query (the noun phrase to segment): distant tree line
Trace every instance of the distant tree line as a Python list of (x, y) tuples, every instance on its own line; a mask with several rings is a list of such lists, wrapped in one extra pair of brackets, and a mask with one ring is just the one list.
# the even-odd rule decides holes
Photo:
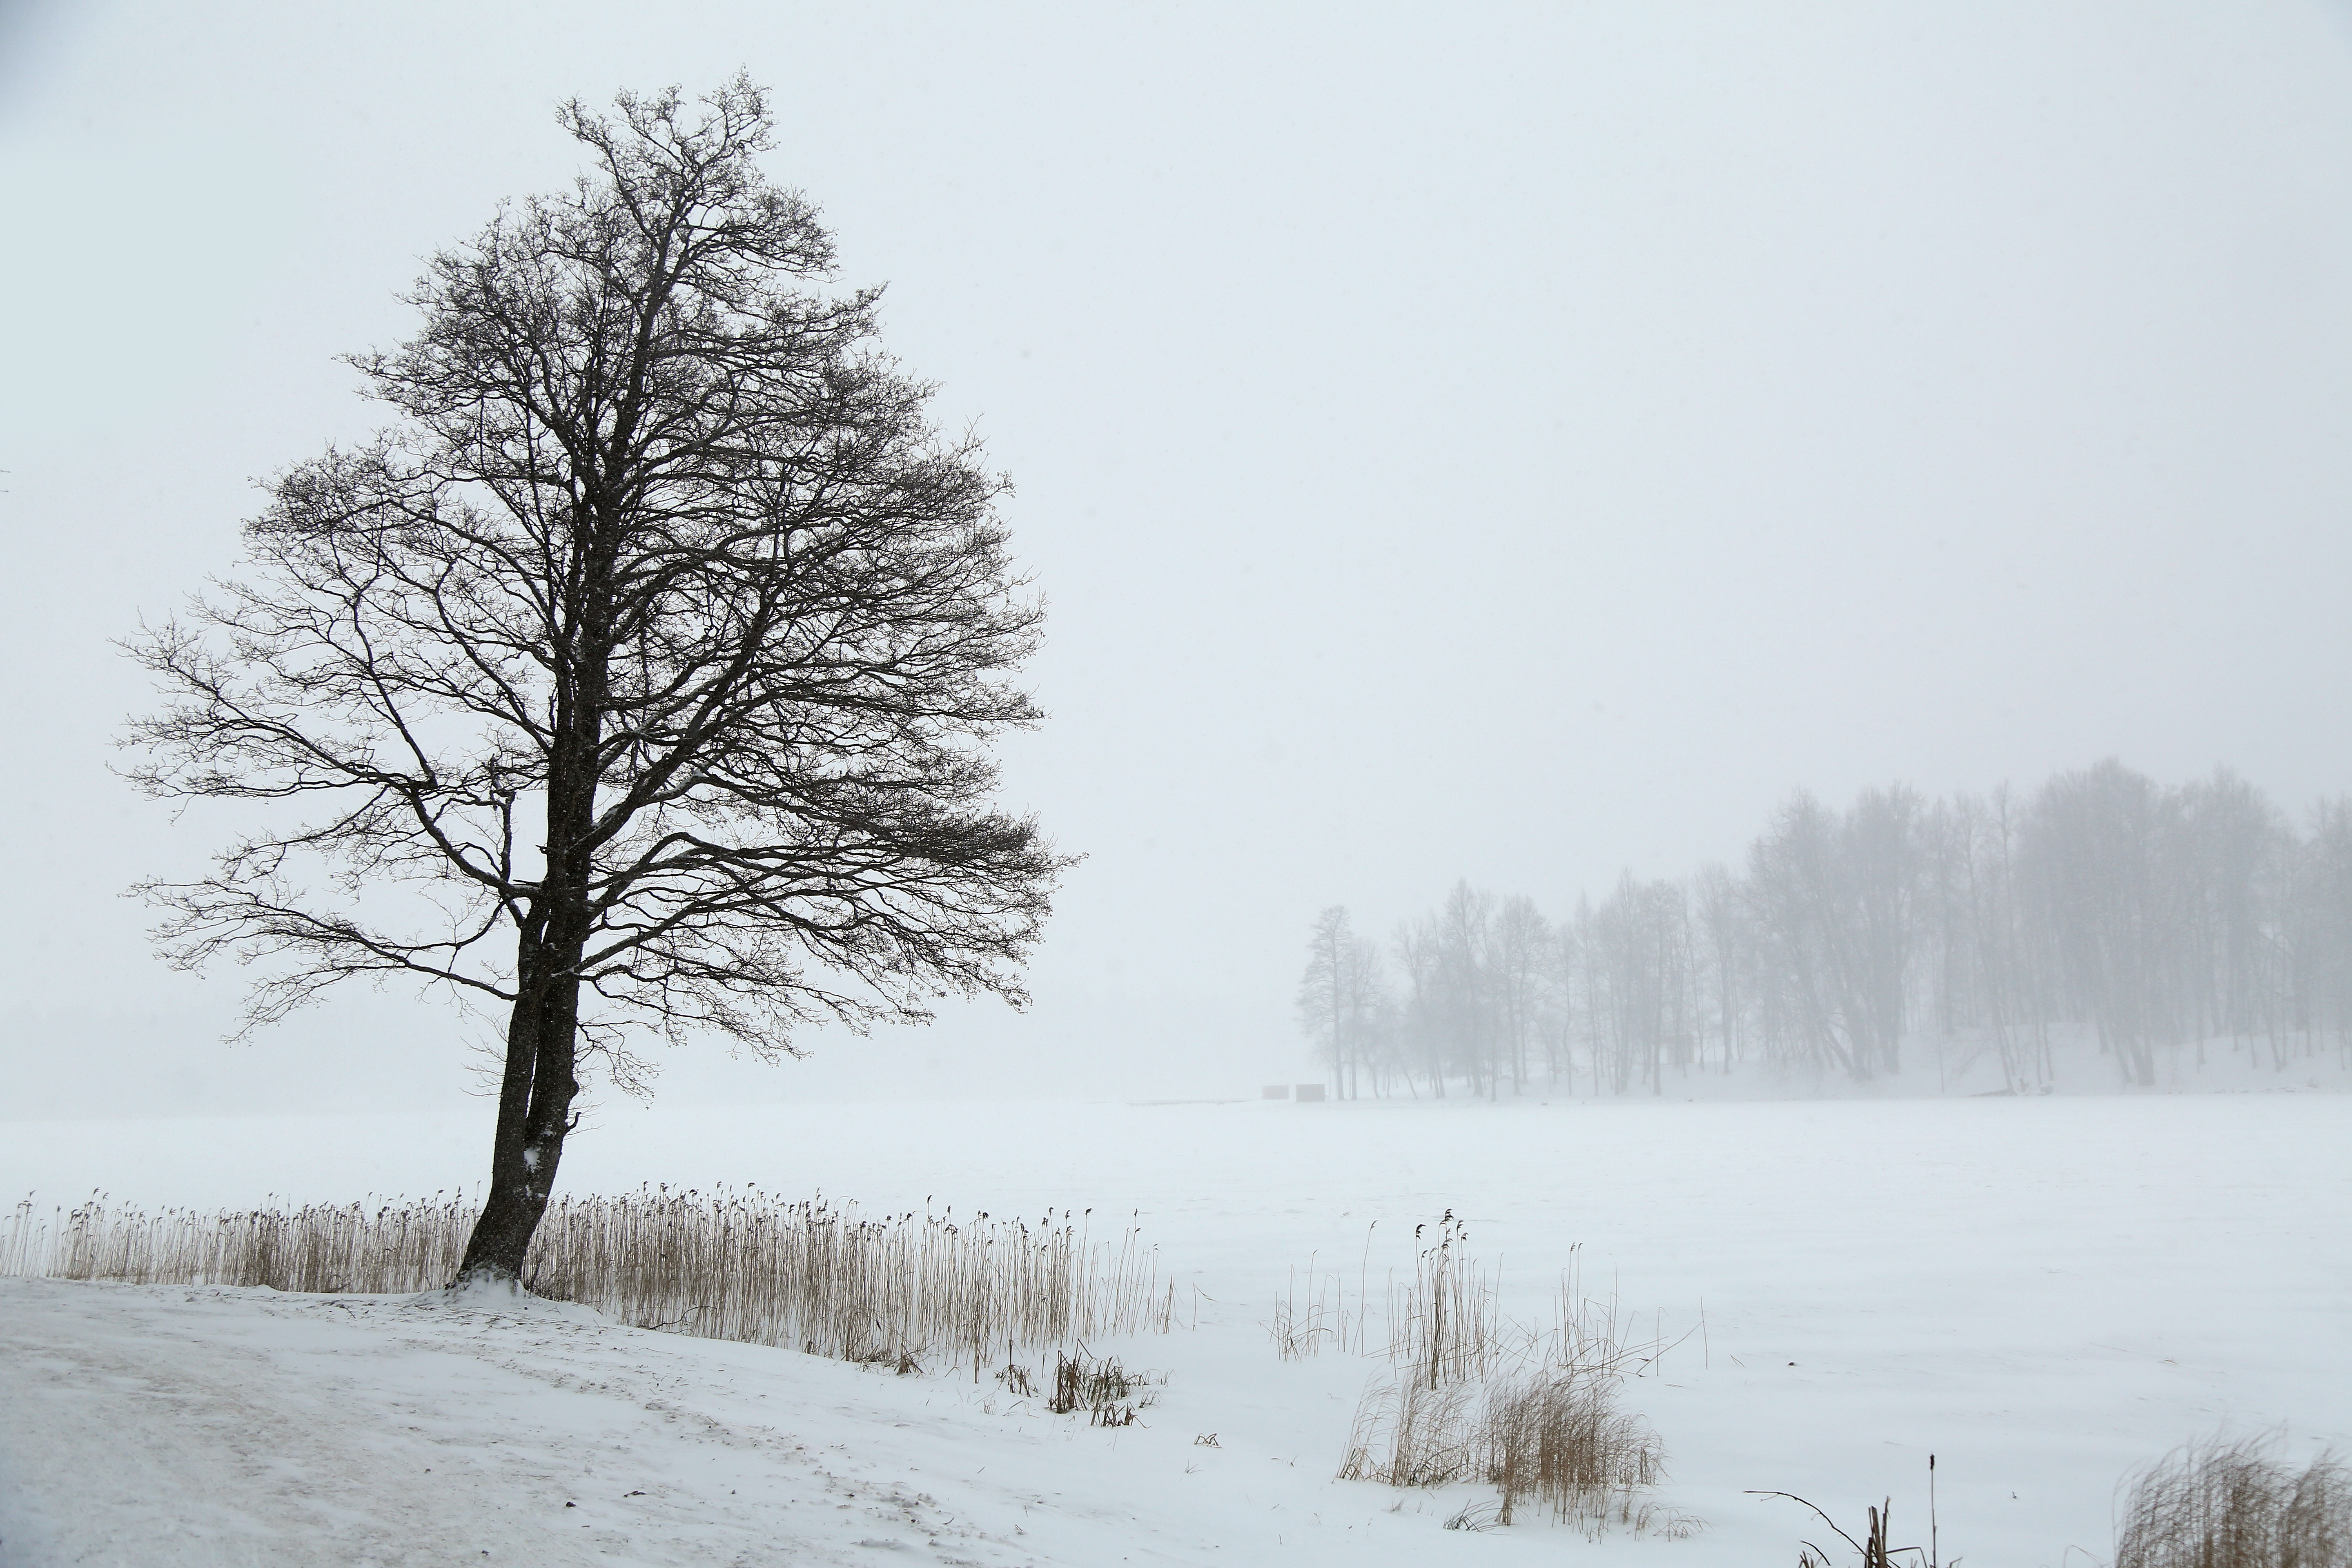
[(1901, 1070), (1906, 1047), (1938, 1041), (1995, 1055), (2011, 1089), (2050, 1083), (2053, 1030), (2088, 1032), (2127, 1083), (2154, 1084), (2159, 1049), (2245, 1048), (2283, 1068), (2293, 1056), (2352, 1051), (2352, 798), (2321, 803), (2299, 828), (2259, 790), (2229, 772), (2168, 788), (2113, 760), (2053, 777), (2028, 797), (2002, 789), (1930, 801), (1903, 784), (1868, 790), (1841, 812), (1800, 791), (1779, 808), (1737, 868), (1713, 864), (1681, 880), (1642, 881), (1627, 872), (1607, 897), (1551, 919), (1530, 900), (1457, 885), (1434, 910), (1402, 924), (1385, 945), (1355, 931), (1344, 907), (1327, 908), (1314, 923), (1297, 1009), (1341, 1096), (1663, 1091), (1667, 1079), (1753, 1064), (1864, 1080)]

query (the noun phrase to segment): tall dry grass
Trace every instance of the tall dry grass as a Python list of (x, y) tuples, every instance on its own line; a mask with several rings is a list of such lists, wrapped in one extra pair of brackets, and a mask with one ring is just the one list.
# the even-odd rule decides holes
[(1612, 1521), (1648, 1527), (1657, 1520), (1640, 1495), (1664, 1477), (1664, 1446), (1643, 1420), (1616, 1408), (1617, 1379), (1551, 1364), (1473, 1383), (1431, 1384), (1416, 1379), (1378, 1379), (1359, 1407), (1339, 1477), (1423, 1489), (1475, 1481), (1495, 1487), (1500, 1500), (1493, 1522), (1507, 1526), (1530, 1507), (1548, 1512), (1559, 1521), (1595, 1527)]
[(1388, 1357), (1402, 1373), (1432, 1386), (1511, 1375), (1547, 1364), (1613, 1378), (1640, 1374), (1681, 1341), (1668, 1342), (1658, 1326), (1644, 1339), (1622, 1313), (1613, 1294), (1604, 1301), (1587, 1295), (1574, 1262), (1562, 1273), (1545, 1317), (1528, 1322), (1503, 1311), (1500, 1271), (1471, 1255), (1465, 1226), (1448, 1213), (1417, 1255), (1412, 1279), (1389, 1284), (1385, 1310)]
[[(1497, 1274), (1468, 1256), (1465, 1228), (1449, 1214), (1417, 1256), (1413, 1278), (1387, 1289), (1385, 1353), (1392, 1370), (1372, 1381), (1358, 1408), (1339, 1476), (1402, 1487), (1436, 1487), (1479, 1481), (1496, 1488), (1499, 1502), (1474, 1522), (1468, 1508), (1457, 1518), (1471, 1527), (1510, 1524), (1530, 1507), (1592, 1531), (1612, 1521), (1676, 1536), (1689, 1533), (1689, 1521), (1653, 1508), (1642, 1495), (1664, 1476), (1664, 1446), (1644, 1421), (1616, 1407), (1624, 1377), (1654, 1363), (1664, 1345), (1630, 1342), (1614, 1303), (1585, 1299), (1571, 1275), (1564, 1276), (1549, 1318), (1530, 1325), (1504, 1314)], [(1368, 1305), (1360, 1294), (1352, 1335), (1369, 1345)], [(1348, 1324), (1345, 1310), (1327, 1309), (1328, 1319)], [(1328, 1336), (1344, 1344), (1345, 1327)]]
[(1663, 1445), (1644, 1421), (1614, 1409), (1615, 1380), (1583, 1370), (1549, 1370), (1488, 1384), (1481, 1432), (1486, 1480), (1500, 1493), (1499, 1523), (1510, 1525), (1517, 1507), (1524, 1501), (1548, 1508), (1562, 1521), (1615, 1516), (1630, 1521), (1635, 1495), (1663, 1479)]
[(71, 1209), (37, 1210), (29, 1199), (16, 1205), (0, 1260), (0, 1274), (136, 1283), (262, 1286), (287, 1291), (334, 1293), (410, 1293), (446, 1286), (457, 1271), (477, 1211), (474, 1204), (438, 1194), (431, 1200), (208, 1213), (189, 1209), (114, 1206), (97, 1196)]
[(2352, 1568), (2352, 1471), (2329, 1452), (2299, 1469), (2275, 1457), (2271, 1440), (2257, 1437), (2234, 1441), (2210, 1440), (2179, 1448), (2136, 1479), (2119, 1520), (2115, 1568)]
[[(1114, 1358), (1090, 1358), (1082, 1346), (1075, 1356), (1056, 1352), (1052, 1389), (1045, 1406), (1052, 1414), (1067, 1415), (1084, 1411), (1092, 1424), (1114, 1428), (1138, 1425), (1140, 1411), (1157, 1402), (1149, 1385), (1165, 1379), (1154, 1373), (1131, 1372)], [(1011, 1388), (1016, 1373), (1021, 1384), (1029, 1384), (1024, 1371), (1010, 1365), (998, 1374)]]
[[(533, 1241), (524, 1283), (541, 1295), (580, 1302), (631, 1325), (793, 1349), (842, 1359), (975, 1368), (1030, 1348), (1171, 1330), (1174, 1293), (1157, 1280), (1157, 1256), (1130, 1226), (1114, 1241), (1094, 1242), (1083, 1219), (1048, 1215), (1037, 1220), (908, 1213), (866, 1219), (853, 1205), (782, 1201), (755, 1191), (709, 1193), (655, 1188), (620, 1196), (564, 1198), (551, 1206)], [(0, 1259), (0, 1273), (142, 1283), (264, 1286), (287, 1291), (401, 1294), (439, 1289), (455, 1277), (477, 1209), (461, 1196), (428, 1200), (218, 1213), (110, 1206), (100, 1199), (43, 1215), (28, 1202), (17, 1205)]]
[(1605, 1301), (1587, 1295), (1572, 1257), (1543, 1318), (1528, 1322), (1504, 1313), (1499, 1270), (1470, 1254), (1465, 1225), (1448, 1212), (1434, 1226), (1417, 1231), (1413, 1273), (1406, 1279), (1386, 1274), (1377, 1293), (1370, 1286), (1370, 1235), (1352, 1295), (1341, 1273), (1318, 1270), (1311, 1258), (1304, 1280), (1295, 1269), (1265, 1327), (1286, 1360), (1318, 1355), (1325, 1350), (1383, 1356), (1403, 1375), (1432, 1385), (1502, 1375), (1542, 1361), (1626, 1376), (1641, 1375), (1692, 1335), (1666, 1338), (1662, 1319), (1644, 1328), (1625, 1317), (1613, 1293)]
[(1349, 1309), (1344, 1283), (1338, 1276), (1319, 1272), (1311, 1255), (1302, 1284), (1298, 1269), (1293, 1268), (1286, 1293), (1276, 1300), (1267, 1330), (1282, 1360), (1297, 1360), (1319, 1354), (1324, 1348), (1361, 1352), (1366, 1350), (1366, 1316), (1360, 1293), (1356, 1309)]

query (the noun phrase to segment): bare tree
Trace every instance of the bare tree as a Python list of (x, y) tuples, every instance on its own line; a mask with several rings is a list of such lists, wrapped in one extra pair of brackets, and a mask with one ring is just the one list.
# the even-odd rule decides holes
[(1691, 900), (1698, 927), (1705, 933), (1705, 966), (1713, 992), (1711, 1003), (1723, 1048), (1722, 1072), (1730, 1073), (1738, 1053), (1741, 1029), (1741, 991), (1747, 975), (1743, 966), (1748, 952), (1743, 895), (1728, 870), (1718, 862), (1703, 866), (1693, 879)]
[(483, 1000), (507, 1015), (490, 1186), (459, 1278), (516, 1278), (553, 1184), (586, 1053), (628, 1080), (633, 1038), (715, 1030), (767, 1055), (788, 1051), (798, 1025), (922, 1019), (949, 993), (1024, 999), (1018, 976), (1062, 863), (1032, 823), (995, 809), (989, 738), (1040, 716), (1009, 678), (1037, 641), (1041, 611), (1012, 568), (993, 508), (1005, 489), (971, 440), (941, 440), (925, 419), (927, 392), (874, 347), (876, 292), (824, 294), (832, 242), (807, 202), (761, 175), (772, 124), (761, 92), (740, 77), (689, 111), (677, 94), (618, 98), (614, 120), (568, 103), (560, 120), (592, 159), (573, 190), (506, 208), (468, 243), (437, 255), (412, 296), (424, 327), (405, 346), (350, 360), (393, 420), (374, 440), (285, 470), (246, 534), (248, 574), (130, 645), (172, 695), (131, 736), (147, 752), (133, 775), (153, 795), (301, 804), (307, 819), (236, 840), (202, 879), (149, 884), (166, 953), (185, 967), (223, 955), (274, 960), (248, 1000), (247, 1027), (275, 1021), (342, 979), (404, 974)]
[(1665, 1068), (1685, 1069), (1693, 1064), (1695, 1005), (1693, 947), (1686, 894), (1681, 885), (1667, 881), (1640, 882), (1629, 870), (1622, 874), (1616, 889), (1591, 913), (1583, 945), (1587, 959), (1588, 1019), (1596, 1073), (1605, 1058), (1613, 1092), (1623, 1093), (1637, 1080), (1646, 1082), (1654, 1095), (1662, 1093)]
[(2039, 791), (2024, 826), (2022, 874), (2037, 890), (2039, 910), (2068, 1001), (2096, 1026), (2103, 1048), (2113, 1052), (2125, 1079), (2145, 1088), (2156, 1083), (2154, 1047), (2176, 1039), (2182, 1026), (2180, 996), (2191, 981), (2186, 973), (2185, 902), (2177, 885), (2179, 800), (2111, 757), (2083, 772), (2055, 775)]
[(1391, 948), (1405, 983), (1398, 1005), (1397, 1041), (1402, 1071), (1410, 1093), (1415, 1070), (1426, 1072), (1433, 1098), (1446, 1098), (1450, 1007), (1444, 942), (1434, 917), (1426, 917), (1399, 925)]
[(2160, 1051), (2242, 1049), (2279, 1071), (2330, 1045), (2352, 1064), (2352, 801), (2321, 802), (2302, 835), (2258, 788), (2224, 769), (2182, 786), (2163, 786), (2112, 761), (2053, 777), (2022, 803), (2008, 787), (1931, 801), (1904, 784), (1864, 791), (1843, 811), (1798, 791), (1749, 845), (1743, 876), (1714, 865), (1682, 881), (1643, 881), (1627, 873), (1598, 905), (1585, 896), (1555, 925), (1524, 897), (1499, 900), (1459, 883), (1434, 910), (1401, 927), (1393, 950), (1402, 984), (1384, 1042), (1440, 1096), (1460, 1079), (1475, 1094), (1524, 1089), (1539, 1040), (1549, 1082), (1573, 1081), (1580, 1049), (1595, 1092), (1663, 1091), (1664, 1074), (1706, 1068), (1709, 1034), (1720, 1041), (1722, 1071), (1745, 1059), (1814, 1074), (1835, 1068), (1858, 1079), (1901, 1072), (1906, 1041), (1932, 1040), (1941, 1085), (1955, 1049), (1960, 1072), (1996, 1051), (2009, 1093), (2048, 1091), (2057, 1079), (2053, 1034), (2087, 1026), (2133, 1085), (2154, 1086)]
[(1530, 1043), (1541, 1033), (1545, 964), (1554, 942), (1549, 921), (1527, 895), (1511, 895), (1501, 901), (1492, 942), (1492, 981), (1498, 1011), (1502, 1047), (1515, 1095), (1522, 1093), (1532, 1073)]
[(2352, 802), (2340, 798), (2321, 802), (2311, 813), (2312, 831), (2298, 857), (2298, 873), (2292, 920), (2297, 1016), (2305, 1035), (2306, 1050), (2315, 1048), (2315, 1030), (2332, 1024), (2337, 1048), (2348, 1066), (2352, 1064)]
[(1848, 912), (1837, 816), (1807, 792), (1799, 791), (1777, 811), (1768, 831), (1750, 845), (1747, 888), (1758, 930), (1769, 945), (1776, 1010), (1794, 1021), (1794, 1034), (1808, 1064), (1818, 1069), (1833, 1067), (1860, 1079), (1869, 1074), (1869, 1058), (1863, 1036), (1863, 1011), (1853, 988), (1859, 934)]
[(1458, 881), (1437, 912), (1436, 922), (1443, 1006), (1440, 1016), (1454, 1061), (1468, 1075), (1471, 1092), (1495, 1098), (1501, 1064), (1497, 1057), (1500, 1035), (1493, 948), (1496, 900), (1493, 894), (1472, 889), (1465, 879)]
[(1906, 1023), (1910, 960), (1918, 935), (1914, 927), (1923, 805), (1916, 791), (1899, 784), (1864, 791), (1844, 818), (1840, 845), (1848, 921), (1853, 928), (1852, 992), (1856, 1001), (1857, 1043), (1869, 1053), (1872, 1071), (1900, 1071), (1900, 1045)]
[(1307, 965), (1303, 973), (1297, 1004), (1301, 1028), (1317, 1043), (1331, 1070), (1335, 1093), (1343, 1098), (1360, 1098), (1364, 1069), (1380, 1070), (1375, 1052), (1388, 1005), (1378, 946), (1352, 931), (1344, 905), (1323, 910), (1310, 931)]
[(2281, 812), (2254, 787), (2225, 768), (2179, 791), (2187, 921), (2198, 1058), (2202, 1066), (2205, 1039), (2217, 1035), (2249, 1041), (2258, 1031), (2268, 1039), (2274, 1066), (2284, 1066), (2284, 963), (2277, 944), (2290, 899), (2296, 839)]

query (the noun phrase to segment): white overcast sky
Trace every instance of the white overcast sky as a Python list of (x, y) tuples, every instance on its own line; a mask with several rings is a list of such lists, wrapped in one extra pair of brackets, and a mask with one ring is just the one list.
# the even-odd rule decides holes
[(817, 1060), (776, 1069), (679, 1056), (665, 1086), (681, 1099), (898, 1092), (1236, 1093), (1307, 1069), (1289, 1016), (1307, 921), (1333, 901), (1381, 932), (1462, 878), (1566, 910), (1580, 891), (1731, 857), (1791, 788), (2020, 786), (2110, 753), (2168, 780), (2232, 764), (2293, 808), (2352, 787), (2352, 12), (2341, 4), (1260, 5), (0, 5), (0, 517), (7, 867), (0, 1113), (447, 1105), (482, 1026), (398, 992), (356, 994), (243, 1047), (219, 1045), (242, 975), (178, 976), (150, 958), (129, 880), (196, 867), (219, 831), (200, 808), (174, 823), (110, 776), (110, 739), (145, 689), (108, 644), (234, 562), (255, 479), (372, 424), (335, 353), (399, 340), (420, 258), (578, 167), (553, 102), (751, 72), (776, 89), (779, 180), (806, 190), (837, 230), (846, 282), (887, 282), (886, 340), (1020, 485), (1007, 515), (1054, 616), (1034, 680), (1053, 721), (1009, 750), (1008, 796), (1084, 854), (1034, 970), (1034, 1011), (976, 1010), (893, 1039), (811, 1038)]

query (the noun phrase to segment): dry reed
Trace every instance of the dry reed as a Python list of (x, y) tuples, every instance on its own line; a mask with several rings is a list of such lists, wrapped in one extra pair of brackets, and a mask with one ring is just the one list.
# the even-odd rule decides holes
[(1403, 1487), (1433, 1487), (1484, 1481), (1500, 1494), (1492, 1522), (1508, 1526), (1526, 1507), (1541, 1508), (1561, 1521), (1595, 1527), (1607, 1521), (1648, 1521), (1638, 1495), (1663, 1477), (1663, 1446), (1645, 1422), (1614, 1408), (1615, 1378), (1553, 1366), (1477, 1383), (1429, 1384), (1418, 1379), (1381, 1380), (1360, 1404), (1339, 1476)]
[[(1465, 1507), (1454, 1528), (1509, 1525), (1529, 1506), (1594, 1531), (1609, 1521), (1676, 1536), (1690, 1532), (1689, 1521), (1651, 1507), (1639, 1495), (1663, 1476), (1663, 1446), (1644, 1422), (1614, 1407), (1623, 1377), (1654, 1362), (1664, 1344), (1626, 1345), (1615, 1305), (1583, 1299), (1571, 1275), (1563, 1277), (1550, 1320), (1526, 1325), (1502, 1313), (1497, 1276), (1467, 1256), (1464, 1228), (1449, 1213), (1418, 1255), (1412, 1280), (1388, 1289), (1386, 1354), (1394, 1371), (1374, 1381), (1360, 1405), (1339, 1475), (1406, 1488), (1485, 1482), (1501, 1494), (1496, 1507)], [(1347, 1313), (1318, 1302), (1328, 1321), (1348, 1325)], [(1360, 1297), (1352, 1334), (1367, 1343)], [(1310, 1352), (1318, 1341), (1301, 1334), (1296, 1341)], [(1327, 1336), (1343, 1344), (1344, 1328)]]
[(1137, 1424), (1139, 1411), (1154, 1404), (1157, 1396), (1147, 1390), (1154, 1375), (1129, 1372), (1114, 1358), (1090, 1360), (1082, 1346), (1075, 1357), (1056, 1352), (1054, 1389), (1045, 1405), (1048, 1412), (1061, 1415), (1086, 1411), (1091, 1425), (1120, 1428)]
[[(1749, 1495), (1781, 1498), (1800, 1504), (1813, 1512), (1856, 1552), (1862, 1568), (1897, 1568), (1896, 1558), (1903, 1557), (1912, 1560), (1905, 1568), (1940, 1568), (1933, 1549), (1915, 1546), (1892, 1547), (1888, 1544), (1892, 1513), (1891, 1498), (1884, 1499), (1881, 1505), (1868, 1508), (1864, 1536), (1860, 1541), (1844, 1531), (1826, 1512), (1805, 1498), (1786, 1491), (1752, 1489)], [(1801, 1541), (1797, 1568), (1831, 1568), (1831, 1552), (1810, 1540)], [(1934, 1460), (1930, 1456), (1931, 1494)]]
[(431, 1200), (259, 1209), (240, 1213), (112, 1207), (98, 1195), (71, 1210), (37, 1211), (29, 1198), (16, 1205), (0, 1263), (0, 1274), (151, 1284), (263, 1286), (287, 1291), (331, 1293), (410, 1293), (446, 1286), (456, 1273), (477, 1209), (460, 1197), (438, 1194)]
[(1344, 1283), (1337, 1277), (1319, 1273), (1310, 1255), (1303, 1295), (1297, 1269), (1294, 1268), (1285, 1295), (1277, 1299), (1267, 1329), (1282, 1360), (1297, 1360), (1317, 1355), (1327, 1346), (1341, 1352), (1366, 1350), (1365, 1311), (1360, 1292), (1355, 1311), (1348, 1310)]
[(1416, 1254), (1411, 1279), (1385, 1279), (1377, 1329), (1369, 1277), (1370, 1234), (1353, 1302), (1341, 1275), (1318, 1271), (1310, 1258), (1303, 1290), (1297, 1269), (1266, 1325), (1278, 1352), (1286, 1360), (1316, 1355), (1324, 1349), (1384, 1355), (1394, 1366), (1433, 1387), (1450, 1382), (1480, 1380), (1545, 1363), (1638, 1376), (1689, 1336), (1668, 1340), (1657, 1326), (1643, 1339), (1622, 1316), (1613, 1294), (1606, 1302), (1585, 1296), (1575, 1266), (1563, 1272), (1546, 1319), (1526, 1323), (1502, 1312), (1499, 1273), (1469, 1255), (1465, 1226), (1448, 1211)]
[(2131, 1487), (2119, 1523), (2114, 1568), (2352, 1568), (2352, 1472), (2331, 1453), (2324, 1453), (2300, 1470), (2273, 1456), (2271, 1441), (2258, 1437), (2235, 1441), (2210, 1440), (2179, 1449), (2139, 1476)]
[[(539, 1226), (524, 1278), (537, 1294), (583, 1303), (626, 1323), (709, 1338), (779, 1345), (845, 1360), (979, 1367), (1026, 1349), (1171, 1329), (1173, 1289), (1159, 1287), (1156, 1255), (1130, 1227), (1114, 1243), (1097, 1244), (1067, 1213), (1036, 1221), (907, 1213), (872, 1219), (822, 1201), (788, 1203), (761, 1194), (647, 1189), (630, 1195), (559, 1199)], [(0, 1258), (0, 1273), (143, 1283), (262, 1286), (290, 1291), (400, 1294), (439, 1289), (454, 1277), (477, 1211), (465, 1198), (437, 1196), (433, 1201), (261, 1209), (240, 1214), (109, 1207), (100, 1198), (47, 1216), (20, 1203)]]
[(1643, 1421), (1613, 1409), (1614, 1380), (1582, 1372), (1549, 1372), (1489, 1384), (1482, 1436), (1487, 1480), (1501, 1493), (1499, 1522), (1510, 1525), (1517, 1505), (1524, 1500), (1549, 1507), (1561, 1521), (1607, 1513), (1610, 1505), (1659, 1481), (1663, 1471), (1663, 1446)]

